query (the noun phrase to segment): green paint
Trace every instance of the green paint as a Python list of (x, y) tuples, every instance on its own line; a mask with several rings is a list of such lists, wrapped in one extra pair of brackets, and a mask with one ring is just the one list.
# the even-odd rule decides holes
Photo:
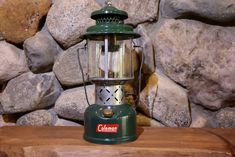
[(92, 19), (96, 20), (96, 25), (92, 26), (87, 29), (87, 31), (81, 38), (85, 39), (98, 40), (104, 40), (104, 37), (107, 35), (117, 35), (115, 36), (119, 39), (117, 40), (123, 40), (137, 38), (141, 36), (139, 34), (134, 32), (132, 26), (124, 24), (124, 20), (128, 18), (128, 14), (125, 11), (119, 10), (117, 8), (110, 6), (106, 6), (100, 10), (96, 11), (93, 12), (91, 16)]
[[(95, 143), (106, 144), (113, 144), (122, 143), (126, 142), (133, 141), (137, 138), (136, 127), (136, 113), (134, 109), (129, 105), (125, 104), (121, 105), (112, 105), (110, 106), (114, 113), (113, 117), (109, 118), (105, 118), (103, 114), (102, 110), (106, 108), (109, 106), (96, 105), (96, 104), (88, 107), (85, 112), (85, 118), (84, 116), (85, 126), (85, 131), (84, 138), (88, 141)], [(119, 126), (117, 132), (118, 133), (107, 133), (97, 132), (97, 126), (100, 124), (118, 124)]]

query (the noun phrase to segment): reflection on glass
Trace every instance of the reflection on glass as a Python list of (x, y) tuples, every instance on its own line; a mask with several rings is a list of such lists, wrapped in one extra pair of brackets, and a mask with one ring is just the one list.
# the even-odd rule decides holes
[(110, 36), (106, 38), (105, 37), (104, 41), (89, 41), (88, 45), (89, 59), (89, 72), (90, 78), (103, 78), (107, 79), (112, 78), (132, 78), (133, 76), (132, 56), (130, 48), (130, 41), (121, 40), (117, 40), (115, 36)]

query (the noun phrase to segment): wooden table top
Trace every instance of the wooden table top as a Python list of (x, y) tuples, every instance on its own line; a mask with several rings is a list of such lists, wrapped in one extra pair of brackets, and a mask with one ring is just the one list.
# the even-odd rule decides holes
[(91, 157), (120, 157), (118, 156), (127, 157), (182, 157), (230, 157), (235, 156), (235, 129), (204, 129), (182, 128), (156, 128), (148, 127), (138, 128), (139, 137), (136, 141), (124, 144), (108, 145), (93, 144), (88, 142), (83, 139), (83, 127), (2, 127), (0, 130), (0, 157), (81, 157)]

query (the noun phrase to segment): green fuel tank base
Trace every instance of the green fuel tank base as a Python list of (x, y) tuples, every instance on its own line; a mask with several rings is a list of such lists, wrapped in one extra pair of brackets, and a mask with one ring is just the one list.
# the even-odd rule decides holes
[[(137, 139), (136, 124), (136, 113), (134, 109), (129, 105), (125, 104), (121, 105), (112, 105), (108, 106), (104, 105), (100, 105), (94, 104), (95, 105), (91, 105), (86, 109), (84, 117), (84, 128), (85, 130), (84, 135), (84, 139), (88, 141), (93, 143), (106, 144), (113, 144), (124, 143), (136, 140)], [(108, 110), (112, 111), (113, 115), (106, 117), (108, 116), (104, 114), (105, 109), (110, 109)]]

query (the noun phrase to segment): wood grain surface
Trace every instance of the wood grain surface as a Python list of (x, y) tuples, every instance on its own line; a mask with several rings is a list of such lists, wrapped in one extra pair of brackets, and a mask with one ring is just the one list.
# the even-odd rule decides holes
[(113, 145), (103, 145), (95, 144), (84, 141), (83, 136), (83, 127), (4, 127), (0, 129), (0, 157), (121, 157), (182, 157), (230, 157), (235, 156), (235, 129), (203, 129), (181, 128), (154, 128), (148, 127), (142, 128), (138, 128), (139, 137), (136, 141), (129, 143)]

